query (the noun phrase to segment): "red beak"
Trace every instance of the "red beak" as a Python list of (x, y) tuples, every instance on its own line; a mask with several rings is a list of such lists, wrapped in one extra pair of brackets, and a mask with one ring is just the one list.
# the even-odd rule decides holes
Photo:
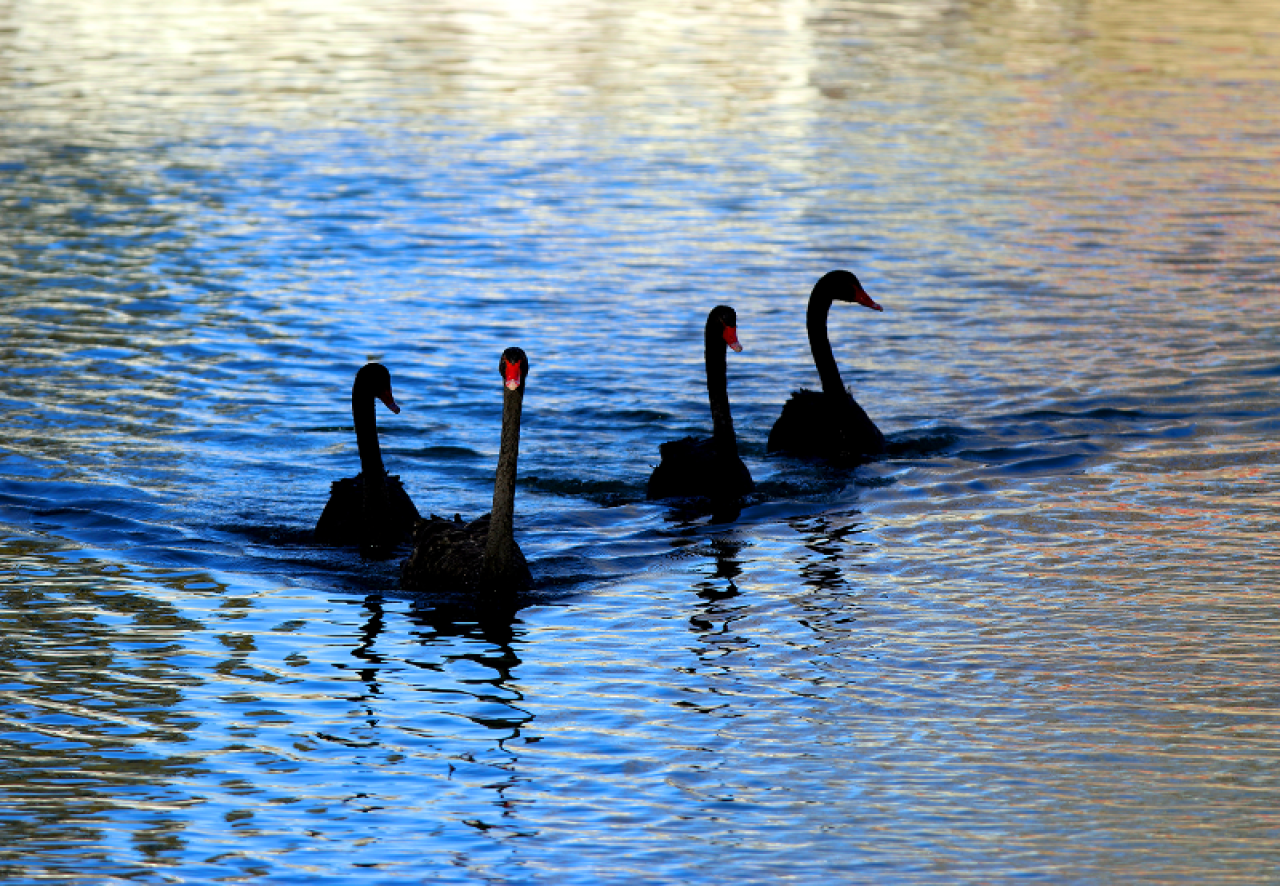
[(513, 391), (519, 388), (522, 382), (521, 375), (521, 365), (518, 361), (514, 363), (504, 361), (503, 368), (504, 385), (509, 390)]
[(735, 352), (741, 352), (744, 348), (739, 342), (737, 337), (736, 328), (731, 326), (725, 326), (723, 336), (725, 343)]
[(858, 304), (876, 311), (883, 311), (883, 308), (877, 303), (859, 286), (855, 294), (855, 300)]
[(393, 397), (391, 388), (389, 387), (385, 390), (377, 395), (394, 414), (400, 413), (400, 408), (396, 403)]

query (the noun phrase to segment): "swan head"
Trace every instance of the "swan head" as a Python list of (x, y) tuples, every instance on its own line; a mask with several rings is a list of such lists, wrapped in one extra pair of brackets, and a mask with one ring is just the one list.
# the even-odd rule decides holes
[(814, 293), (822, 292), (834, 301), (852, 302), (876, 311), (883, 311), (882, 306), (877, 303), (866, 293), (856, 275), (846, 270), (836, 270), (828, 273), (819, 280), (815, 287)]
[(732, 307), (721, 305), (712, 309), (708, 317), (708, 329), (718, 334), (727, 346), (735, 352), (740, 352), (744, 349), (737, 337), (737, 325), (736, 312)]
[(504, 385), (507, 390), (515, 391), (523, 386), (529, 370), (528, 358), (523, 350), (517, 347), (506, 348), (500, 359), (499, 369), (504, 381)]
[(391, 377), (386, 367), (379, 363), (373, 362), (367, 364), (358, 371), (354, 383), (353, 394), (358, 397), (377, 397), (395, 414), (400, 413), (400, 408), (396, 403), (392, 394)]

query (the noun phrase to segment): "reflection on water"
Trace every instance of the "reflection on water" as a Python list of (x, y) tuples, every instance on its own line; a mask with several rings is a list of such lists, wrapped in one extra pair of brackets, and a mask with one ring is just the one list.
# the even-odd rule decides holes
[[(6, 882), (180, 879), (603, 882), (1260, 882), (1276, 866), (1273, 636), (1278, 465), (1275, 130), (1280, 21), (1269, 4), (879, 3), (544, 4), (116, 3), (0, 4), (0, 559)], [(516, 528), (538, 586), (513, 619), (463, 624), (396, 590), (396, 566), (310, 543), (330, 481), (355, 467), (348, 398), (353, 370), (371, 358), (391, 365), (404, 413), (381, 429), (384, 456), (425, 512), (479, 514), (489, 506), (501, 408), (491, 364), (507, 345), (523, 346), (539, 366), (526, 403)], [(820, 273), (851, 266), (886, 312), (832, 315), (830, 332), (844, 377), (889, 437), (891, 456), (852, 472), (765, 455), (765, 435), (790, 391), (817, 382), (804, 333), (804, 298)], [(717, 302), (735, 305), (747, 350), (735, 364), (730, 391), (743, 454), (763, 494), (732, 523), (712, 525), (643, 501), (659, 442), (706, 428), (700, 316)]]

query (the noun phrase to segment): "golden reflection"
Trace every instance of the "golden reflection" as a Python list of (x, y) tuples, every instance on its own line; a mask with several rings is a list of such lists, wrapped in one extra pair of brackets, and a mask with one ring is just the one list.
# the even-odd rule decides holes
[(18, 93), (16, 105), (32, 124), (106, 127), (124, 138), (155, 117), (178, 113), (189, 119), (216, 113), (225, 122), (326, 122), (457, 111), (497, 116), (505, 127), (570, 111), (586, 117), (640, 111), (659, 127), (713, 126), (725, 107), (804, 100), (808, 97), (809, 48), (804, 1), (688, 4), (671, 1), (627, 7), (604, 3), (475, 2), (422, 5), (409, 3), (253, 2), (234, 4), (126, 0), (107, 9), (87, 0), (18, 5), (0, 13), (0, 59), (8, 59), (0, 88)]
[[(674, 0), (633, 5), (476, 0), (426, 5), (389, 0), (359, 4), (309, 0), (216, 3), (205, 0), (123, 0), (107, 8), (90, 0), (55, 0), (0, 8), (0, 88), (29, 124), (115, 123), (119, 137), (145, 129), (148, 118), (170, 114), (311, 122), (460, 110), (499, 117), (509, 125), (568, 112), (583, 119), (641, 113), (648, 127), (717, 129), (763, 106), (788, 106), (793, 113), (812, 113), (815, 98), (874, 100), (915, 87), (925, 101), (946, 102), (932, 75), (949, 72), (963, 91), (989, 88), (1008, 75), (1039, 76), (1064, 68), (1101, 88), (1127, 88), (1158, 79), (1225, 85), (1276, 80), (1278, 9), (1260, 0), (1205, 6), (1188, 2), (1105, 4), (1073, 0), (995, 0), (955, 4), (933, 0), (893, 3), (803, 0), (685, 3)], [(980, 80), (984, 63), (1000, 67)]]

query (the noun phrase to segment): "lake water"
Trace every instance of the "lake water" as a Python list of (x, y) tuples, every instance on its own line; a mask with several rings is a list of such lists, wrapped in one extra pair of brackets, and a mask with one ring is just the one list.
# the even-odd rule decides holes
[[(372, 3), (51, 0), (0, 5), (0, 523), (1, 877), (11, 883), (1226, 883), (1280, 882), (1280, 557), (1280, 307), (1280, 8), (1273, 3), (912, 2)], [(423, 511), (474, 517), (489, 507), (501, 409), (497, 357), (510, 344), (530, 354), (515, 529), (537, 583), (513, 621), (458, 622), (396, 589), (397, 567), (310, 543), (331, 480), (357, 472), (348, 398), (353, 371), (371, 358), (390, 366), (403, 413), (378, 412), (385, 457)], [(837, 266), (854, 270), (885, 313), (837, 304), (829, 328), (845, 380), (891, 440), (891, 456), (851, 471), (766, 455), (767, 431), (792, 388), (817, 384), (804, 333), (805, 299), (817, 276)], [(659, 442), (710, 428), (701, 360), (701, 323), (717, 302), (736, 307), (744, 353), (729, 356), (730, 391), (741, 447), (762, 494), (735, 522), (714, 524), (643, 500)]]

